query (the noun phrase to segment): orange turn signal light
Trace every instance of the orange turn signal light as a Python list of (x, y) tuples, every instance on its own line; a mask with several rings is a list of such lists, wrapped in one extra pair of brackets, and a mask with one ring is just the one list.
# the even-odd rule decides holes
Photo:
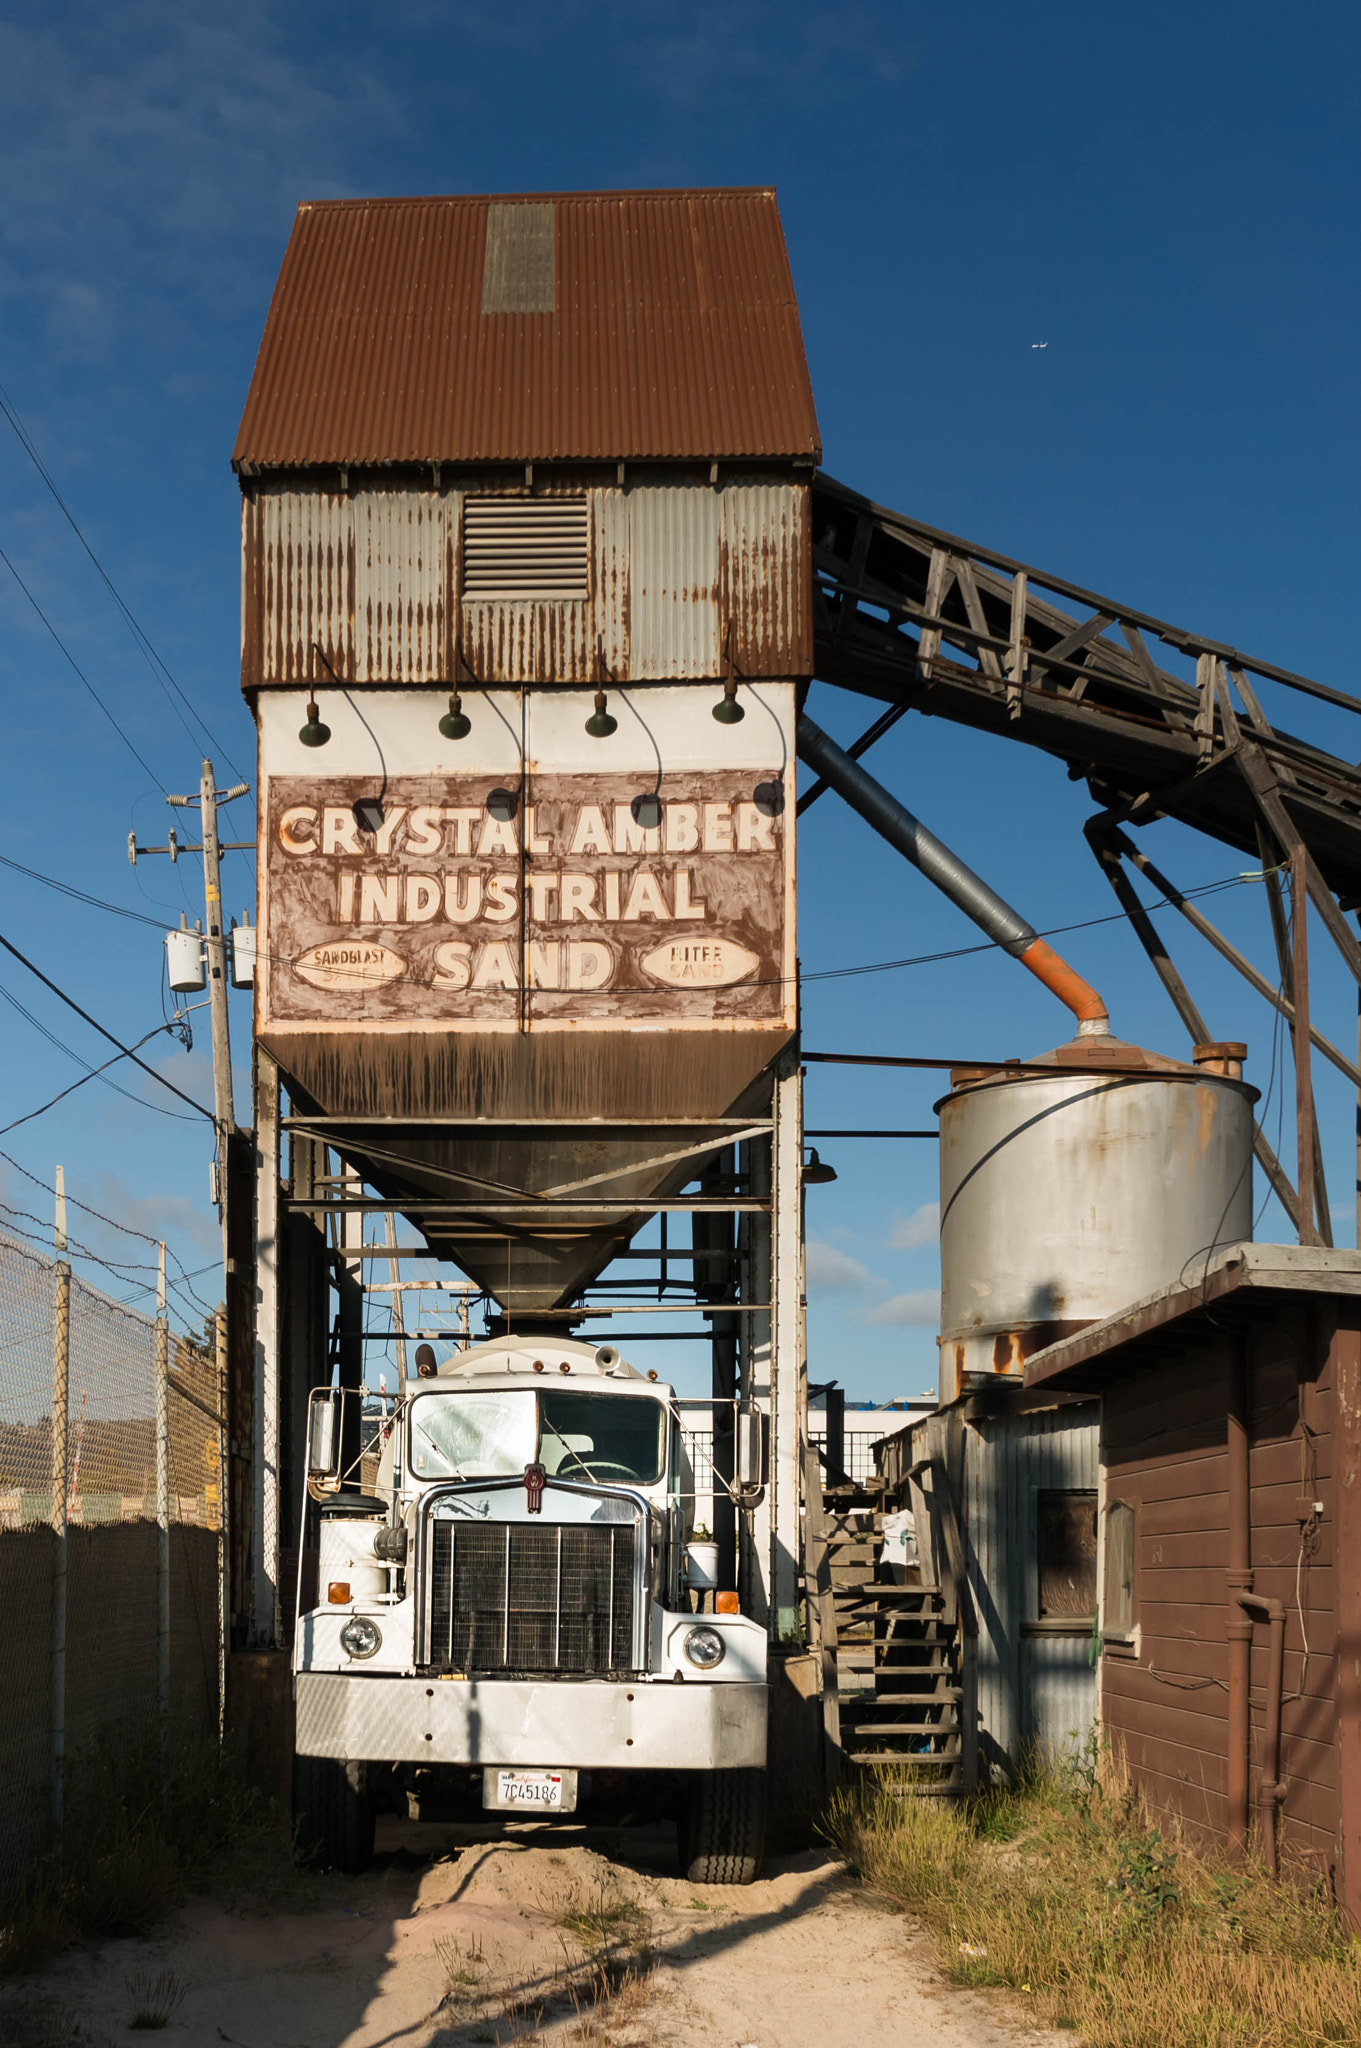
[(351, 1589), (350, 1582), (344, 1581), (335, 1581), (328, 1584), (327, 1595), (328, 1603), (340, 1605), (349, 1604), (351, 1597)]
[(735, 1591), (718, 1591), (715, 1597), (715, 1613), (729, 1615), (736, 1615), (740, 1612), (739, 1603), (739, 1594)]

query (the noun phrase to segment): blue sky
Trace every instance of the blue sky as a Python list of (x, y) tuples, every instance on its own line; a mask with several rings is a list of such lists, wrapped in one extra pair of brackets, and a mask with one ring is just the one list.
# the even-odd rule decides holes
[[(298, 199), (359, 194), (744, 183), (778, 186), (830, 471), (883, 502), (1350, 689), (1354, 520), (1358, 16), (1340, 5), (957, 5), (505, 0), (496, 9), (414, 0), (339, 4), (125, 0), (116, 8), (11, 0), (0, 19), (0, 381), (110, 575), (209, 730), (221, 778), (251, 770), (252, 729), (237, 690), (238, 495), (227, 460), (277, 265)], [(163, 792), (194, 787), (204, 741), (156, 679), (20, 447), (0, 422), (0, 545), (153, 772), (126, 751), (0, 563), (0, 672), (8, 740), (0, 854), (157, 920), (196, 906), (191, 865), (125, 864), (126, 833), (164, 839)], [(882, 1400), (935, 1380), (934, 1146), (828, 1143), (841, 1178), (809, 1194), (812, 1371)], [(1044, 929), (1109, 917), (1113, 902), (1079, 839), (1091, 801), (1047, 758), (913, 715), (872, 756), (876, 772)], [(44, 1182), (61, 1159), (72, 1190), (106, 1215), (169, 1239), (187, 1270), (213, 1259), (206, 1127), (131, 1103), (95, 1082), (0, 1145)], [(804, 1037), (814, 1048), (981, 1056), (1036, 1053), (1067, 1035), (1064, 1012), (1006, 958), (975, 955), (933, 966), (807, 984)], [(813, 810), (800, 846), (804, 968), (844, 968), (970, 944), (971, 929), (832, 799)], [(138, 1037), (161, 1017), (159, 931), (88, 909), (0, 868), (0, 930), (118, 1033)], [(1107, 921), (1058, 943), (1106, 995), (1122, 1035), (1180, 1053), (1184, 1035), (1126, 931)], [(816, 1070), (809, 1081), (809, 1124), (929, 1123), (933, 1080)], [(1271, 1016), (1196, 940), (1170, 934), (1214, 1030), (1250, 1041), (1249, 1078), (1269, 1085)], [(5, 1003), (0, 1125), (26, 1113), (82, 1070)], [(1317, 1078), (1339, 1241), (1352, 1236), (1352, 1106), (1346, 1084), (1320, 1065)], [(1184, 885), (1231, 877), (1250, 864), (1231, 850), (1164, 823), (1148, 845)], [(95, 1036), (9, 959), (0, 984), (76, 1054), (102, 1058)], [(1356, 992), (1317, 934), (1315, 1008), (1329, 1036), (1351, 1043)], [(1219, 918), (1264, 967), (1271, 950), (1260, 886), (1219, 897)], [(1352, 759), (1361, 749), (1345, 715), (1272, 700), (1271, 714)], [(186, 1092), (209, 1099), (205, 1029), (190, 1054), (162, 1038), (148, 1052)], [(871, 708), (818, 688), (813, 713), (848, 740)], [(46, 1217), (50, 1198), (3, 1162), (0, 1201)], [(250, 864), (232, 856), (225, 899), (238, 913), (251, 899)], [(1293, 1147), (1278, 1068), (1268, 1123)], [(656, 1362), (682, 1379), (704, 1372), (669, 1345)], [(86, 1242), (108, 1251), (114, 1237), (88, 1217)], [(239, 1061), (249, 1012), (233, 998)], [(1284, 1234), (1269, 1204), (1258, 1234)]]

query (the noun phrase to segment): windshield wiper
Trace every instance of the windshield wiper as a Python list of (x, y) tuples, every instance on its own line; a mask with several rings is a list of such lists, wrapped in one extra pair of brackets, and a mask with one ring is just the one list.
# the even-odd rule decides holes
[(545, 1424), (542, 1429), (542, 1435), (551, 1437), (559, 1443), (568, 1457), (572, 1459), (586, 1476), (590, 1483), (601, 1484), (596, 1475), (581, 1457), (574, 1447), (551, 1425)]

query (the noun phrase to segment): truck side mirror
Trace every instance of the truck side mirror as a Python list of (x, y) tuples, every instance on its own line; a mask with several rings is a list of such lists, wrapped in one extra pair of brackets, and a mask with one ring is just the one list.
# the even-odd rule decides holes
[(308, 1477), (314, 1480), (335, 1480), (339, 1475), (341, 1448), (341, 1393), (334, 1389), (316, 1390), (310, 1395), (308, 1429)]
[(737, 1485), (742, 1488), (759, 1488), (765, 1484), (764, 1421), (762, 1413), (755, 1407), (743, 1405), (738, 1407), (735, 1420), (736, 1433), (735, 1460)]

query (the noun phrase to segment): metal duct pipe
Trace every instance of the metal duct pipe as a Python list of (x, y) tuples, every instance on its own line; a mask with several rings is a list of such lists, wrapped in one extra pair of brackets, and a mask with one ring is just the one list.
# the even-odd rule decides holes
[(1267, 1692), (1261, 1781), (1259, 1789), (1264, 1852), (1268, 1873), (1273, 1879), (1279, 1876), (1279, 1813), (1288, 1790), (1280, 1775), (1281, 1738), (1286, 1612), (1281, 1600), (1243, 1592), (1238, 1603), (1248, 1614), (1258, 1615), (1269, 1622)]
[(883, 837), (966, 914), (991, 939), (1037, 976), (1077, 1016), (1079, 1037), (1107, 1036), (1110, 1030), (1107, 1009), (1099, 994), (1041, 939), (1029, 924), (812, 720), (802, 713), (797, 721), (796, 746), (799, 759), (810, 767)]
[(1230, 1366), (1227, 1411), (1228, 1553), (1227, 1587), (1229, 1612), (1225, 1630), (1228, 1641), (1227, 1828), (1231, 1852), (1240, 1856), (1246, 1853), (1248, 1834), (1250, 1754), (1250, 1667), (1253, 1624), (1240, 1603), (1252, 1590), (1250, 1498), (1249, 1369), (1246, 1338), (1239, 1338)]

